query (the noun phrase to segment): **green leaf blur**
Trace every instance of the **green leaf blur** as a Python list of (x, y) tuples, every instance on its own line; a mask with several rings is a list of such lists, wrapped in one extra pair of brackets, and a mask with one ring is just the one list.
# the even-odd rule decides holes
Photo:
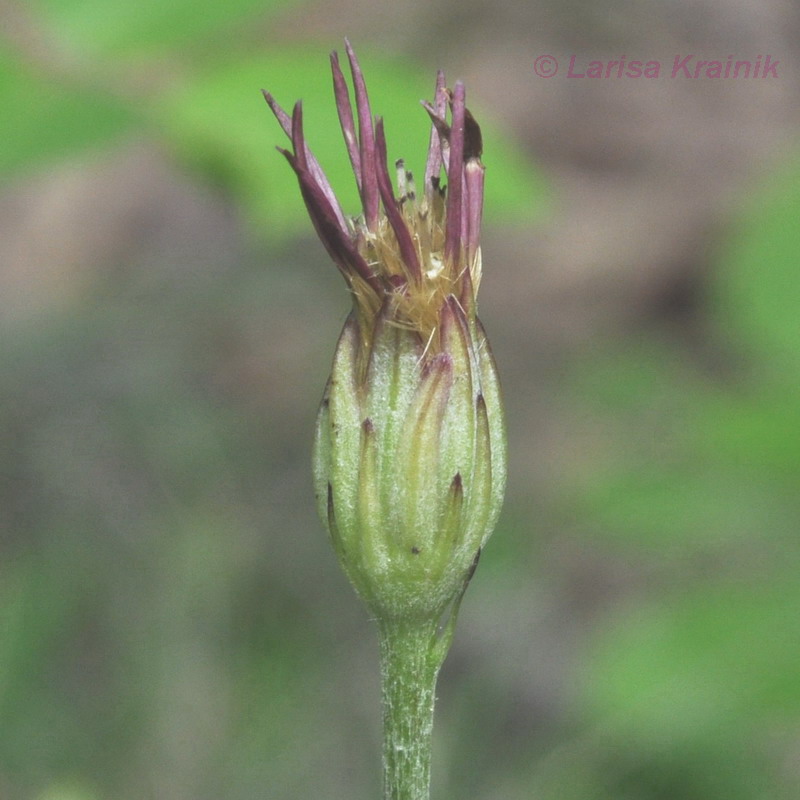
[(257, 14), (260, 20), (282, 9), (298, 4), (298, 0), (228, 0), (224, 3), (210, 0), (173, 0), (167, 3), (156, 0), (140, 0), (136, 2), (109, 2), (105, 0), (38, 0), (37, 6), (43, 12), (48, 23), (62, 35), (84, 57), (141, 55), (168, 52), (172, 49), (184, 47), (199, 39), (243, 22)]

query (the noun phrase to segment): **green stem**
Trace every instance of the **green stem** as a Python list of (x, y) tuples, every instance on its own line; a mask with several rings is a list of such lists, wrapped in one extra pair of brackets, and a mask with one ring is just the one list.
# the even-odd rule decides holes
[(384, 739), (383, 750), (384, 784), (384, 800), (430, 800), (431, 747), (436, 681), (446, 650), (437, 639), (437, 622), (429, 620), (392, 619), (379, 621)]

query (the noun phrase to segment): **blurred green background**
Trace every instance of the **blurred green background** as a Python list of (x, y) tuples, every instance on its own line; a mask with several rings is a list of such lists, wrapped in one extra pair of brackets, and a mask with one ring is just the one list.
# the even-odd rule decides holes
[[(0, 800), (209, 800), (377, 798), (380, 784), (377, 652), (371, 624), (340, 572), (312, 508), (309, 459), (315, 411), (348, 302), (341, 281), (314, 237), (290, 170), (272, 146), (283, 140), (258, 91), (267, 87), (286, 108), (302, 96), (310, 142), (350, 209), (356, 204), (332, 101), (326, 54), (350, 35), (363, 61), (376, 112), (386, 116), (390, 154), (421, 170), (428, 125), (417, 100), (430, 96), (436, 67), (463, 79), (486, 136), (487, 194), (482, 311), (505, 383), (511, 446), (510, 486), (503, 517), (466, 597), (454, 646), (439, 683), (433, 796), (493, 800), (782, 800), (800, 797), (800, 157), (799, 8), (776, 0), (641, 2), (398, 1), (385, 8), (359, 0), (190, 0), (1, 0), (0, 19)], [(565, 77), (566, 60), (659, 59), (692, 52), (699, 58), (779, 59), (777, 80), (576, 80)], [(540, 53), (559, 59), (559, 75), (543, 80), (532, 69)]]

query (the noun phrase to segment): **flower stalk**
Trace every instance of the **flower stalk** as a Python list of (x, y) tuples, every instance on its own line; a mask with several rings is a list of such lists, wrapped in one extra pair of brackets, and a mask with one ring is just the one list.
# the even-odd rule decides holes
[(435, 685), (441, 664), (434, 644), (436, 632), (435, 623), (428, 619), (378, 621), (379, 632), (383, 721), (383, 792), (384, 800), (428, 800), (429, 796)]
[(480, 241), (484, 178), (480, 129), (467, 108), (463, 83), (447, 88), (443, 72), (437, 74), (433, 103), (422, 103), (433, 122), (421, 193), (402, 159), (395, 162), (397, 194), (392, 186), (383, 120), (372, 115), (363, 74), (350, 44), (345, 42), (356, 103), (355, 108), (336, 52), (331, 57), (334, 92), (340, 124), (362, 205), (359, 216), (345, 215), (322, 169), (306, 143), (301, 102), (288, 115), (267, 92), (264, 96), (292, 145), (292, 151), (279, 148), (295, 172), (311, 220), (325, 248), (344, 277), (352, 298), (352, 309), (341, 334), (318, 415), (314, 451), (314, 481), (318, 509), (344, 571), (376, 619), (380, 635), (384, 732), (384, 800), (428, 800), (430, 776), (430, 749), (436, 677), (449, 647), (461, 599), (499, 514), (505, 486), (506, 448), (502, 404), (493, 356), (477, 313), (476, 299), (482, 272)]

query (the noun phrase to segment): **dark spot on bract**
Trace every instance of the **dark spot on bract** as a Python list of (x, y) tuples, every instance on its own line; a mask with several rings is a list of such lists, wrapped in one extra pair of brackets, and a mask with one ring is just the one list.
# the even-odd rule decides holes
[(414, 546), (412, 546), (411, 549), (412, 554), (417, 555), (420, 553), (420, 549), (418, 547)]
[(479, 562), (482, 550), (483, 549), (479, 548), (469, 569), (466, 579), (466, 583), (469, 583), (473, 576), (475, 572)]
[(470, 112), (465, 107), (465, 127), (464, 150), (463, 156), (464, 162), (474, 159), (478, 159), (482, 154), (482, 137), (480, 128)]

